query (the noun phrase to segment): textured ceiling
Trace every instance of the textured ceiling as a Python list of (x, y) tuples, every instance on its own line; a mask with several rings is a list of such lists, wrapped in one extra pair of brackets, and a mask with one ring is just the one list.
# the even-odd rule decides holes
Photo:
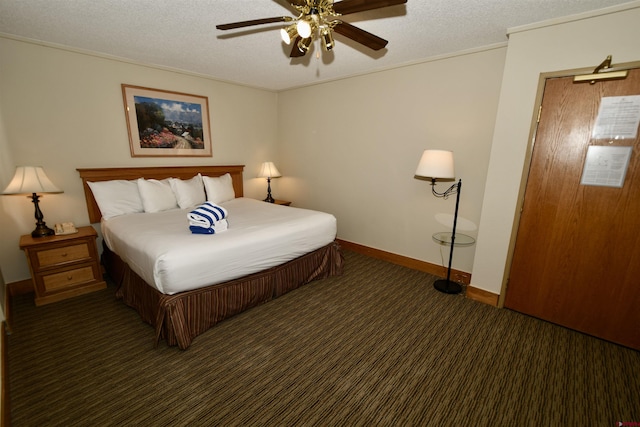
[(227, 31), (216, 30), (215, 25), (252, 19), (295, 15), (287, 2), (280, 0), (0, 0), (0, 33), (106, 54), (138, 62), (163, 66), (208, 76), (218, 79), (266, 89), (279, 90), (322, 82), (418, 62), (432, 57), (505, 42), (507, 29), (519, 26), (627, 3), (623, 0), (408, 0), (407, 4), (344, 16), (344, 20), (389, 41), (385, 49), (374, 52), (335, 33), (336, 47), (329, 53), (322, 51), (319, 58), (317, 45), (303, 58), (289, 59), (290, 47), (281, 42), (278, 29), (284, 24), (272, 24)]

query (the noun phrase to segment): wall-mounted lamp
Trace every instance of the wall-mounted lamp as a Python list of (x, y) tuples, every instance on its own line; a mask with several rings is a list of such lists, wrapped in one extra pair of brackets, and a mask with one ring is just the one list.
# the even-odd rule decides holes
[(52, 194), (55, 193), (62, 193), (63, 191), (56, 187), (48, 178), (41, 167), (27, 166), (20, 166), (16, 168), (14, 176), (9, 184), (2, 193), (4, 195), (30, 195), (31, 199), (35, 206), (35, 212), (36, 226), (35, 230), (31, 233), (32, 237), (42, 237), (55, 234), (53, 230), (47, 227), (43, 219), (43, 215), (39, 207), (39, 194), (46, 193)]
[(445, 191), (440, 193), (435, 190), (436, 179), (443, 179), (450, 180), (455, 178), (453, 156), (453, 152), (444, 150), (424, 150), (416, 171), (415, 175), (419, 177), (431, 178), (432, 194), (437, 197), (446, 198), (453, 194), (456, 194), (456, 201), (449, 260), (447, 272), (447, 278), (438, 280), (434, 283), (434, 287), (439, 291), (450, 294), (456, 294), (462, 292), (462, 285), (451, 280), (451, 275), (452, 261), (455, 242), (457, 220), (461, 188), (461, 180), (454, 184)]
[(274, 203), (274, 200), (271, 194), (270, 182), (272, 178), (276, 178), (281, 177), (281, 174), (273, 163), (274, 162), (263, 162), (260, 172), (258, 176), (262, 178), (266, 178), (268, 183), (268, 196), (263, 200), (270, 203)]

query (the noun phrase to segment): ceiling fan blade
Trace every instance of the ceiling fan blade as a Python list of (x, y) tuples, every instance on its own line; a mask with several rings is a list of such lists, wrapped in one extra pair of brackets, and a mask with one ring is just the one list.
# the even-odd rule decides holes
[(405, 4), (408, 0), (345, 0), (333, 3), (333, 8), (336, 13), (343, 15), (365, 11), (374, 9), (387, 7), (396, 5)]
[(272, 0), (287, 8), (293, 7), (294, 8), (302, 6), (306, 6), (307, 4), (306, 0)]
[(388, 41), (368, 32), (343, 21), (342, 21), (333, 28), (335, 32), (340, 34), (368, 47), (373, 50), (379, 50), (383, 48), (387, 45)]
[(292, 44), (292, 49), (290, 55), (291, 58), (301, 57), (305, 56), (306, 52), (302, 52), (298, 47), (298, 43), (302, 38), (298, 35)]
[(285, 17), (278, 17), (259, 19), (246, 21), (242, 21), (233, 23), (226, 24), (216, 25), (216, 28), (220, 30), (227, 30), (245, 27), (258, 25), (279, 22), (288, 22), (293, 20), (293, 18), (284, 16)]

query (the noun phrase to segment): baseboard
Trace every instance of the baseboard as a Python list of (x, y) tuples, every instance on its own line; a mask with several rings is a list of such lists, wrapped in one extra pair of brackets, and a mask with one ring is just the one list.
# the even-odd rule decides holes
[(33, 283), (30, 278), (22, 281), (13, 282), (6, 284), (7, 292), (10, 296), (15, 295), (19, 295), (34, 292)]
[[(369, 256), (420, 271), (425, 272), (441, 277), (446, 277), (446, 268), (442, 266), (377, 249), (340, 239), (336, 239), (343, 248)], [(466, 297), (470, 299), (494, 306), (498, 306), (498, 301), (499, 295), (493, 294), (487, 291), (471, 286), (471, 274), (463, 271), (451, 269), (451, 278), (456, 281), (466, 285)]]
[(479, 288), (476, 288), (472, 286), (468, 286), (466, 292), (466, 297), (473, 300), (497, 307), (498, 305), (499, 295), (490, 292)]

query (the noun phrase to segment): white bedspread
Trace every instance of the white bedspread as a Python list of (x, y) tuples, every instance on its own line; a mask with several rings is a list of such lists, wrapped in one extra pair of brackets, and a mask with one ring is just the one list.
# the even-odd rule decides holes
[(193, 234), (189, 231), (187, 215), (189, 209), (177, 209), (154, 213), (139, 213), (115, 217), (102, 221), (102, 232), (107, 246), (127, 263), (131, 269), (162, 293), (171, 294), (231, 280), (279, 265), (326, 245), (335, 240), (337, 228), (335, 217), (331, 214), (298, 208), (275, 205), (248, 198), (238, 198), (221, 204), (228, 212), (228, 230), (218, 234)]

